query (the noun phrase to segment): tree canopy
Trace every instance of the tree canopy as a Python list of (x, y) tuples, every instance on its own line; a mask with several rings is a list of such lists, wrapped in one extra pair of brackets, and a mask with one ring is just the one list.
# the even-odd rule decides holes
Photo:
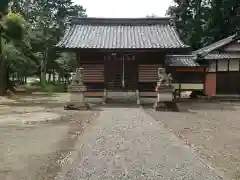
[[(64, 72), (68, 63), (72, 61), (72, 55), (60, 54), (55, 51), (54, 47), (63, 35), (66, 23), (66, 22), (70, 16), (86, 16), (86, 10), (80, 5), (74, 4), (72, 0), (1, 0), (0, 3), (0, 60), (0, 70), (2, 79), (0, 79), (0, 96), (6, 88), (5, 84), (9, 79), (8, 75), (14, 73), (24, 77), (31, 75), (41, 75), (41, 80), (45, 81), (47, 72), (52, 72), (53, 69), (60, 72)], [(68, 69), (69, 71), (71, 66), (70, 64)]]
[(239, 29), (240, 25), (240, 0), (174, 0), (175, 4), (168, 9), (167, 14), (174, 18), (176, 23), (177, 28), (182, 39), (194, 49), (197, 49), (212, 43), (232, 34), (236, 33)]

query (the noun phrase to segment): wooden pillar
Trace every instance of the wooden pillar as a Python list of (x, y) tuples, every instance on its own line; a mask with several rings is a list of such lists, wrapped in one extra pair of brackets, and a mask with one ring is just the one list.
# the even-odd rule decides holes
[(107, 101), (107, 90), (108, 92), (107, 87), (107, 83), (108, 77), (107, 79), (108, 73), (108, 66), (107, 68), (108, 62), (107, 63), (108, 59), (108, 54), (105, 54), (104, 59), (104, 91), (103, 89), (104, 93), (103, 97), (102, 102), (104, 105)]
[(216, 96), (216, 73), (208, 73), (206, 74), (205, 85), (205, 94), (209, 97)]

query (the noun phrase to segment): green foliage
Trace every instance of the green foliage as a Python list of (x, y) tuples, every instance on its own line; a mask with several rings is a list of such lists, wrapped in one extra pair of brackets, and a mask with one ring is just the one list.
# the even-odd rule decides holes
[(3, 24), (5, 31), (5, 36), (13, 40), (21, 40), (23, 38), (25, 25), (26, 23), (22, 16), (23, 15), (18, 14), (10, 13), (5, 16)]
[(66, 85), (62, 84), (46, 83), (37, 83), (33, 84), (28, 84), (24, 85), (22, 91), (27, 92), (25, 93), (40, 92), (44, 92), (49, 94), (50, 95), (54, 93), (61, 93), (66, 92)]
[(42, 84), (41, 89), (43, 92), (47, 92), (51, 94), (52, 93), (57, 93), (66, 92), (66, 85), (62, 84), (58, 84), (49, 83), (45, 84)]
[(174, 18), (176, 23), (177, 28), (182, 39), (194, 49), (198, 49), (213, 42), (221, 39), (227, 36), (234, 34), (239, 29), (240, 23), (240, 0), (174, 0), (175, 4), (174, 6), (169, 7), (167, 14)]
[(6, 13), (7, 15), (8, 7), (9, 0), (0, 0), (0, 20)]
[[(30, 76), (34, 75), (41, 76), (53, 70), (59, 72), (62, 76), (66, 70), (70, 71), (73, 63), (73, 56), (64, 56), (64, 61), (61, 61), (62, 55), (55, 51), (54, 46), (61, 38), (64, 32), (66, 23), (69, 16), (86, 16), (85, 10), (82, 6), (74, 4), (72, 0), (10, 0), (12, 1), (4, 0), (0, 0), (0, 43), (0, 66), (3, 66), (8, 69), (8, 73), (16, 73), (20, 76)], [(47, 85), (45, 86), (40, 86), (44, 89), (49, 89), (51, 92), (51, 87), (56, 85)], [(0, 88), (2, 85), (3, 79), (0, 79)]]
[(66, 72), (70, 72), (74, 71), (78, 64), (77, 62), (75, 53), (65, 52), (66, 53), (61, 53), (59, 58), (58, 59), (57, 58), (55, 62)]

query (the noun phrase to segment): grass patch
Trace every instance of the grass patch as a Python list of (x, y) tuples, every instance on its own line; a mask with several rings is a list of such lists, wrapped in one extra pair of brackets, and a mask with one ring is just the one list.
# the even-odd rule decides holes
[(43, 92), (46, 92), (52, 94), (50, 93), (54, 93), (58, 92), (58, 93), (62, 92), (66, 92), (66, 85), (64, 84), (59, 84), (48, 83), (44, 84), (40, 84), (42, 85), (40, 87)]
[(44, 92), (50, 94), (57, 93), (61, 93), (66, 92), (66, 89), (67, 85), (63, 84), (47, 83), (40, 83), (36, 84), (27, 84), (17, 87), (16, 90), (18, 92), (28, 93), (37, 92)]

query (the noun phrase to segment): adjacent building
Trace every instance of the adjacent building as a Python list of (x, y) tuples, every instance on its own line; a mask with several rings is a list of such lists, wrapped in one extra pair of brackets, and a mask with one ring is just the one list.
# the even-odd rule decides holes
[(206, 75), (205, 82), (204, 86), (205, 92), (208, 96), (225, 95), (230, 94), (235, 95), (240, 94), (240, 37), (238, 33), (233, 35), (212, 44), (203, 48), (193, 52), (192, 54), (200, 59), (200, 60), (204, 60), (208, 62), (208, 67), (206, 71)]

